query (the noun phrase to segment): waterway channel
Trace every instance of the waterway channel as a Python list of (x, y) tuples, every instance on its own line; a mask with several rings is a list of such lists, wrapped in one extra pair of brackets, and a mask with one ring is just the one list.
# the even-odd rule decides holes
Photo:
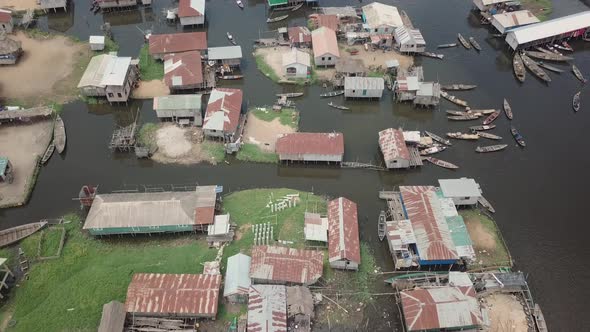
[[(527, 140), (527, 149), (519, 149), (510, 137), (508, 120), (503, 117), (496, 122), (499, 128), (495, 130), (510, 145), (505, 152), (481, 155), (475, 154), (473, 142), (458, 142), (439, 156), (462, 167), (455, 172), (428, 165), (412, 171), (382, 172), (366, 170), (347, 170), (317, 166), (283, 166), (245, 163), (229, 158), (230, 164), (179, 166), (140, 161), (130, 154), (113, 154), (107, 147), (114, 126), (130, 123), (132, 112), (140, 110), (140, 122), (157, 121), (149, 101), (135, 101), (126, 106), (90, 105), (78, 102), (66, 105), (62, 116), (67, 126), (68, 144), (66, 153), (60, 157), (56, 154), (40, 174), (30, 202), (25, 207), (0, 210), (0, 229), (59, 215), (78, 208), (78, 202), (73, 200), (82, 184), (99, 184), (102, 192), (120, 189), (125, 185), (150, 184), (220, 184), (226, 192), (255, 187), (289, 187), (332, 196), (346, 196), (358, 203), (362, 241), (370, 243), (383, 270), (392, 270), (392, 265), (385, 243), (379, 242), (376, 235), (377, 216), (385, 204), (376, 197), (379, 190), (399, 185), (436, 184), (439, 178), (473, 177), (480, 183), (485, 195), (498, 210), (495, 216), (518, 268), (527, 274), (533, 295), (542, 307), (551, 330), (564, 331), (583, 331), (590, 326), (587, 306), (590, 290), (585, 283), (590, 279), (590, 267), (584, 264), (590, 254), (588, 216), (584, 206), (588, 198), (590, 159), (587, 134), (590, 121), (590, 88), (584, 88), (582, 110), (575, 115), (571, 108), (571, 96), (582, 87), (568, 70), (560, 75), (551, 73), (553, 82), (547, 86), (529, 74), (525, 84), (518, 84), (513, 76), (509, 51), (502, 41), (491, 37), (489, 31), (470, 14), (471, 2), (467, 0), (430, 1), (426, 0), (404, 1), (381, 0), (406, 11), (416, 27), (420, 28), (431, 50), (438, 44), (455, 42), (457, 32), (476, 37), (483, 48), (481, 54), (459, 48), (444, 50), (445, 60), (416, 59), (423, 65), (426, 79), (449, 83), (478, 84), (476, 91), (455, 94), (477, 108), (500, 108), (504, 97), (510, 100), (515, 116), (513, 121)], [(409, 130), (430, 130), (437, 133), (465, 130), (465, 123), (449, 123), (443, 110), (456, 108), (443, 100), (439, 111), (416, 110), (408, 105), (394, 103), (388, 90), (380, 102), (345, 102), (353, 111), (345, 112), (331, 108), (317, 96), (323, 91), (319, 85), (302, 88), (306, 95), (296, 103), (301, 114), (300, 131), (341, 131), (345, 137), (345, 160), (381, 162), (376, 133), (385, 128), (402, 126)], [(256, 68), (252, 54), (252, 43), (262, 32), (282, 26), (265, 24), (266, 9), (264, 0), (245, 1), (246, 7), (242, 12), (233, 0), (207, 1), (208, 46), (227, 46), (226, 31), (231, 32), (242, 47), (245, 58), (242, 63), (245, 80), (230, 85), (241, 88), (249, 105), (269, 105), (283, 88), (263, 76)], [(157, 33), (177, 31), (182, 28), (165, 24), (163, 9), (172, 6), (172, 1), (155, 1), (153, 9), (94, 16), (89, 10), (89, 1), (78, 1), (68, 14), (52, 14), (41, 19), (39, 24), (42, 29), (61, 32), (86, 40), (90, 34), (100, 34), (100, 24), (110, 21), (114, 38), (120, 45), (120, 55), (136, 57), (142, 44), (141, 29), (152, 29)], [(573, 0), (555, 0), (552, 18), (589, 9), (584, 2)], [(575, 62), (586, 75), (590, 75), (590, 43), (575, 42)], [(322, 6), (362, 5), (369, 3), (349, 0), (321, 0)], [(305, 17), (312, 9), (295, 13), (287, 25), (305, 25)], [(374, 330), (392, 330), (376, 316), (370, 323)]]

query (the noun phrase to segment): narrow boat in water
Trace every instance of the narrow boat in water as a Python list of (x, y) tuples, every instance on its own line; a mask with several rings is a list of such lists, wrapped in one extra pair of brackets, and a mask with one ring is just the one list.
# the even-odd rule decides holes
[(485, 197), (481, 196), (478, 199), (478, 203), (487, 210), (492, 213), (495, 213), (495, 210), (491, 204)]
[(537, 64), (541, 67), (545, 69), (549, 70), (553, 72), (560, 73), (564, 72), (564, 70), (558, 68), (550, 65), (542, 61), (538, 61)]
[(451, 141), (433, 133), (428, 131), (424, 131), (424, 133), (435, 141), (444, 144), (448, 146), (450, 146), (452, 145)]
[(444, 54), (438, 54), (430, 52), (426, 52), (420, 52), (417, 54), (428, 57), (433, 58), (441, 59), (441, 61), (444, 57)]
[(236, 80), (243, 79), (244, 76), (242, 75), (225, 75), (218, 77), (223, 80)]
[(551, 45), (547, 44), (546, 47), (547, 49), (555, 54), (560, 55), (564, 55), (558, 51), (553, 47)]
[(442, 85), (441, 88), (442, 90), (451, 91), (463, 91), (475, 89), (477, 86), (478, 85), (460, 84), (453, 84), (449, 85)]
[(500, 145), (481, 146), (477, 146), (475, 150), (476, 152), (481, 153), (486, 153), (500, 151), (504, 149), (509, 145), (505, 144), (498, 144)]
[(348, 110), (351, 108), (342, 105), (338, 105), (331, 102), (328, 105), (334, 108), (342, 110)]
[(516, 128), (512, 126), (510, 130), (512, 135), (516, 141), (521, 147), (525, 147), (526, 145), (525, 140), (524, 142), (524, 137), (518, 132)]
[(379, 216), (378, 223), (378, 235), (380, 242), (381, 240), (382, 242), (386, 235), (386, 213), (383, 211), (381, 211)]
[(503, 137), (493, 134), (492, 134), (488, 132), (481, 131), (477, 131), (477, 133), (480, 137), (493, 140), (501, 140), (502, 138)]
[(474, 37), (469, 37), (469, 41), (470, 43), (473, 47), (473, 48), (477, 50), (478, 52), (482, 50), (481, 46), (478, 43), (475, 39)]
[(441, 96), (451, 102), (456, 104), (460, 106), (466, 107), (468, 106), (467, 102), (456, 97), (445, 92), (446, 91), (441, 91), (440, 94)]
[(237, 44), (232, 35), (228, 32), (226, 32), (226, 35), (229, 41), (234, 45), (236, 45)]
[(563, 50), (561, 51), (573, 52), (573, 49), (559, 44), (553, 44), (552, 47), (556, 49)]
[(568, 56), (565, 56), (557, 54), (551, 54), (543, 52), (533, 51), (525, 51), (526, 55), (533, 58), (550, 61), (563, 62), (573, 60), (573, 58)]
[(551, 82), (551, 79), (544, 70), (539, 67), (535, 62), (526, 55), (521, 53), (521, 57), (524, 64), (531, 72), (541, 79), (546, 82)]
[(446, 44), (441, 44), (436, 47), (438, 48), (449, 48), (456, 47), (459, 45), (456, 43), (450, 43)]
[(302, 9), (302, 7), (304, 3), (302, 1), (301, 3), (295, 6), (290, 10), (293, 12), (299, 10), (301, 7)]
[(447, 116), (447, 119), (454, 121), (465, 121), (476, 120), (480, 117), (476, 115), (466, 114), (467, 115), (455, 116)]
[(65, 127), (64, 123), (62, 119), (59, 115), (57, 115), (55, 120), (53, 137), (54, 135), (54, 142), (56, 150), (61, 154), (64, 150), (66, 145), (66, 136)]
[(304, 93), (300, 92), (296, 92), (298, 93), (284, 93), (276, 94), (277, 97), (279, 97), (294, 98), (299, 97), (304, 95)]
[(568, 51), (573, 52), (574, 50), (569, 43), (566, 42), (568, 41), (564, 41), (561, 43), (563, 46)]
[(239, 8), (244, 9), (244, 5), (241, 0), (236, 0), (236, 3)]
[(10, 228), (0, 231), (0, 247), (4, 247), (17, 242), (31, 235), (39, 230), (45, 226), (48, 222), (37, 222), (35, 223), (31, 223)]
[(497, 110), (495, 109), (470, 109), (468, 108), (467, 112), (481, 115), (488, 115), (493, 113)]
[(458, 35), (458, 39), (459, 41), (465, 49), (471, 49), (471, 45), (459, 32)]
[(424, 161), (425, 160), (437, 166), (449, 169), (457, 169), (460, 167), (456, 165), (447, 161), (446, 161), (432, 157), (424, 157)]
[(447, 133), (447, 136), (451, 138), (457, 139), (470, 140), (477, 140), (479, 139), (479, 135), (477, 134), (472, 134), (457, 132), (449, 132), (451, 133)]
[(483, 121), (483, 125), (488, 125), (490, 124), (497, 119), (500, 114), (500, 112), (501, 111), (497, 110), (495, 112), (491, 114)]
[(445, 150), (447, 148), (444, 146), (434, 146), (422, 150), (420, 151), (420, 155), (425, 156), (437, 153)]
[(481, 116), (481, 114), (476, 112), (459, 111), (455, 110), (446, 110), (447, 115), (458, 116), (473, 115), (477, 116)]
[(511, 107), (506, 98), (504, 98), (503, 102), (503, 106), (506, 117), (510, 120), (514, 119), (513, 118), (513, 115)]
[(578, 68), (576, 65), (572, 65), (572, 70), (574, 74), (581, 82), (586, 83), (587, 81), (580, 70)]
[(333, 91), (321, 94), (320, 95), (321, 98), (326, 98), (333, 97), (337, 96), (342, 95), (344, 94), (344, 90), (335, 90), (337, 91)]
[(572, 105), (575, 112), (578, 112), (580, 108), (581, 102), (580, 104), (580, 99), (581, 91), (578, 91), (573, 97)]
[(513, 67), (514, 73), (518, 80), (522, 83), (525, 81), (526, 75), (526, 71), (521, 57), (519, 53), (515, 53), (513, 57)]
[(496, 128), (496, 125), (492, 125), (494, 124), (490, 125), (482, 125), (472, 126), (468, 128), (472, 131), (481, 131), (490, 130)]
[(283, 15), (273, 18), (268, 18), (266, 22), (267, 23), (273, 23), (281, 21), (287, 18), (288, 18), (289, 15)]
[(54, 152), (55, 148), (55, 143), (54, 145), (53, 139), (48, 146), (40, 162), (41, 162), (42, 165), (46, 164), (51, 157)]

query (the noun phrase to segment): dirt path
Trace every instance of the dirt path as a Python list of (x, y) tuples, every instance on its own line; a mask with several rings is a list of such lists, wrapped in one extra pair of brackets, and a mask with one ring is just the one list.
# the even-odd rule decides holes
[[(45, 98), (58, 102), (65, 102), (77, 97), (76, 86), (85, 68), (75, 68), (81, 57), (87, 57), (89, 52), (86, 44), (76, 43), (64, 36), (55, 36), (45, 39), (32, 39), (22, 32), (17, 32), (16, 36), (10, 37), (22, 42), (22, 46), (24, 53), (16, 65), (2, 66), (2, 75), (0, 75), (1, 96), (11, 99), (16, 99), (31, 103), (37, 104)], [(75, 72), (80, 75), (71, 75)]]
[(479, 221), (473, 218), (466, 218), (465, 222), (468, 232), (474, 244), (475, 248), (480, 250), (482, 249), (490, 251), (496, 250), (497, 244), (495, 240), (495, 236)]
[(488, 308), (491, 325), (489, 331), (492, 332), (513, 332), (528, 331), (528, 326), (526, 316), (523, 307), (516, 296), (509, 294), (494, 294), (484, 298), (485, 306)]
[(10, 9), (20, 11), (18, 10), (34, 9), (38, 9), (41, 7), (37, 4), (37, 0), (0, 0), (0, 8)]
[(156, 132), (156, 142), (158, 149), (152, 157), (154, 161), (162, 163), (193, 164), (203, 162), (211, 162), (209, 154), (203, 147), (202, 140), (202, 133), (200, 128), (194, 127), (181, 128), (174, 124), (168, 123), (164, 123)]
[(290, 126), (281, 124), (279, 118), (276, 118), (269, 122), (260, 119), (251, 113), (248, 113), (248, 118), (244, 133), (245, 141), (246, 143), (250, 143), (258, 145), (264, 151), (274, 152), (278, 134), (292, 133), (297, 131)]
[(150, 99), (155, 97), (168, 95), (170, 94), (170, 90), (162, 80), (153, 80), (149, 81), (139, 81), (139, 87), (133, 90), (132, 94), (132, 98), (137, 99)]

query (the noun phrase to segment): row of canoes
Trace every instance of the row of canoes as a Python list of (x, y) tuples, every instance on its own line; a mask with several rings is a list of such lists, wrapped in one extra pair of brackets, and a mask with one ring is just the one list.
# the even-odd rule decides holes
[(494, 140), (498, 140), (502, 139), (502, 137), (497, 135), (486, 132), (474, 130), (471, 130), (471, 133), (453, 132), (447, 133), (447, 136), (451, 138), (457, 139), (468, 140), (477, 140), (481, 137)]
[[(558, 60), (554, 57), (559, 55), (543, 53), (544, 52), (525, 51), (525, 53), (516, 53), (513, 58), (513, 68), (515, 75), (520, 82), (524, 82), (526, 75), (525, 67), (529, 69), (534, 75), (546, 82), (551, 82), (551, 78), (549, 76), (542, 68), (558, 73), (564, 72), (563, 70), (543, 62), (538, 63), (530, 58), (529, 56), (554, 61), (566, 61), (572, 59), (571, 57), (563, 57)], [(572, 71), (576, 78), (586, 84), (587, 80), (577, 66), (574, 64), (572, 67)]]
[(65, 126), (63, 120), (58, 114), (55, 119), (53, 130), (53, 138), (43, 155), (40, 161), (42, 165), (46, 164), (53, 154), (56, 149), (60, 155), (65, 150), (66, 140)]
[(455, 104), (463, 107), (467, 107), (468, 105), (466, 101), (460, 99), (455, 96), (451, 95), (444, 91), (441, 91), (440, 94), (442, 97)]

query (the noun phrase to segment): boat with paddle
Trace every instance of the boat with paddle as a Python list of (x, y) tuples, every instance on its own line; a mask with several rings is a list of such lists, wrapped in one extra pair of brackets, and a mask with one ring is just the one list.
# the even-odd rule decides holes
[(386, 235), (386, 213), (383, 211), (381, 211), (379, 216), (378, 223), (378, 235), (380, 242), (381, 240), (382, 242)]
[(524, 147), (526, 146), (526, 144), (524, 140), (524, 137), (518, 132), (516, 128), (512, 126), (510, 130), (511, 133), (515, 140), (518, 144), (519, 146)]
[(325, 93), (320, 94), (320, 97), (323, 98), (328, 98), (342, 95), (344, 94), (344, 90), (335, 90), (337, 91), (333, 91)]
[(328, 104), (328, 105), (334, 108), (342, 110), (348, 110), (351, 108), (342, 105), (338, 105), (331, 102), (329, 103)]
[(503, 107), (506, 117), (510, 120), (514, 119), (513, 118), (513, 113), (511, 107), (506, 98), (504, 98), (503, 103)]
[(448, 146), (450, 146), (452, 145), (451, 141), (433, 133), (428, 131), (424, 131), (424, 133), (435, 141), (444, 144)]
[(423, 159), (433, 164), (443, 168), (452, 169), (457, 169), (460, 167), (456, 165), (447, 161), (446, 161), (432, 157), (427, 157), (429, 156), (423, 158)]
[(509, 145), (505, 144), (498, 144), (500, 145), (481, 146), (477, 146), (475, 150), (476, 152), (481, 153), (486, 153), (500, 151), (504, 149)]
[(580, 100), (581, 91), (579, 91), (573, 96), (572, 105), (575, 112), (578, 112), (580, 108), (581, 103)]

